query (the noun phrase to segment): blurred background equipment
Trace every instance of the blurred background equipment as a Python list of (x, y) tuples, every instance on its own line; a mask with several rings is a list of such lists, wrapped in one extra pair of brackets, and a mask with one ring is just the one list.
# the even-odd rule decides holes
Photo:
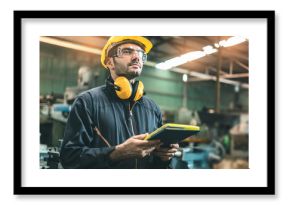
[(177, 116), (177, 123), (184, 124), (190, 124), (190, 123), (192, 119), (192, 111), (185, 107), (181, 107), (178, 111)]
[(41, 164), (46, 163), (46, 164), (40, 167), (44, 168), (50, 168), (52, 169), (59, 168), (59, 150), (68, 116), (75, 98), (82, 92), (92, 88), (96, 86), (96, 79), (98, 75), (95, 69), (91, 68), (87, 66), (81, 66), (78, 70), (77, 82), (77, 86), (66, 87), (63, 95), (53, 93), (45, 97), (41, 96), (40, 99), (40, 131), (41, 135), (40, 139), (41, 147), (40, 156)]
[(86, 66), (81, 66), (78, 71), (77, 84), (77, 86), (67, 87), (66, 87), (64, 95), (64, 103), (67, 104), (72, 104), (72, 103), (78, 94), (82, 92), (92, 88), (96, 86), (96, 78), (98, 75), (98, 74), (93, 68)]
[(230, 152), (232, 156), (234, 156), (248, 158), (249, 150), (249, 141), (248, 122), (248, 114), (241, 114), (240, 116), (239, 123), (235, 125), (231, 128), (229, 133), (230, 133), (231, 138), (230, 147)]
[(201, 140), (197, 140), (197, 141), (201, 141), (195, 144), (196, 143), (192, 142), (196, 140), (190, 140), (188, 141), (190, 142), (187, 147), (180, 148), (178, 152), (175, 153), (175, 157), (173, 158), (170, 167), (176, 169), (208, 169), (213, 168), (213, 164), (220, 162), (224, 157), (225, 153), (225, 152), (224, 148), (222, 144), (214, 140), (208, 143), (203, 142), (202, 144)]

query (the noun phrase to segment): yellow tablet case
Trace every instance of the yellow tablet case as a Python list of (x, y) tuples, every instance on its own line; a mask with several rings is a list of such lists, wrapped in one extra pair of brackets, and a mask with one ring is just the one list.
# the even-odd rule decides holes
[(197, 126), (187, 125), (180, 124), (169, 123), (165, 124), (148, 135), (145, 139), (146, 140), (151, 140), (160, 139), (165, 145), (177, 143), (193, 135), (197, 134), (200, 130), (201, 129)]

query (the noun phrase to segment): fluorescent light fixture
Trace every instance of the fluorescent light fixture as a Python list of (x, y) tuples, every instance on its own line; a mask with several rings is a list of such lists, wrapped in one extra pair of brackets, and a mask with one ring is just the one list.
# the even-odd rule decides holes
[(207, 46), (206, 46), (202, 48), (204, 52), (208, 55), (214, 53), (218, 51), (217, 49), (213, 48), (213, 46), (209, 45)]
[(217, 48), (219, 48), (221, 46), (217, 43), (216, 43), (213, 45)]
[(170, 69), (179, 65), (181, 65), (193, 60), (195, 60), (199, 58), (203, 57), (207, 54), (205, 52), (201, 51), (193, 51), (195, 52), (190, 52), (185, 54), (178, 57), (173, 58), (162, 63), (156, 64), (156, 66), (155, 67), (159, 69), (166, 70)]
[(205, 52), (201, 51), (196, 51), (192, 52), (185, 54), (180, 57), (182, 57), (187, 60), (187, 62), (198, 59), (205, 56), (206, 54)]
[(157, 69), (166, 70), (173, 68), (191, 61), (204, 57), (205, 55), (209, 55), (218, 51), (216, 48), (223, 47), (227, 47), (235, 45), (243, 42), (247, 39), (242, 37), (236, 36), (233, 37), (230, 37), (230, 38), (226, 40), (222, 40), (217, 43), (214, 44), (215, 48), (211, 45), (206, 46), (202, 48), (204, 50), (202, 51), (195, 51), (184, 54), (178, 57), (173, 58), (161, 63), (156, 64), (155, 66)]
[(241, 43), (247, 40), (245, 39), (247, 38), (244, 38), (239, 36), (235, 36), (230, 38), (229, 39), (220, 41), (219, 44), (220, 46), (227, 47), (233, 46)]
[(226, 45), (226, 40), (221, 40), (221, 42), (220, 40), (218, 44), (219, 46), (220, 47), (224, 47), (225, 43)]

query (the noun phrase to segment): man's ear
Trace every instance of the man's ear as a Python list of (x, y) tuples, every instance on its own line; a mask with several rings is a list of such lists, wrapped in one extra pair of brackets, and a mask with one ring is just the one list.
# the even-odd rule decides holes
[(108, 69), (109, 68), (110, 70), (114, 70), (115, 68), (113, 58), (109, 58), (107, 61), (106, 65)]

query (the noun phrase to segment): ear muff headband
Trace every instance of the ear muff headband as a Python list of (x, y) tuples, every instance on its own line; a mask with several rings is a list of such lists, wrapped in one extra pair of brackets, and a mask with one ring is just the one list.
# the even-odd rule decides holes
[(115, 80), (114, 84), (114, 88), (117, 95), (120, 99), (125, 100), (129, 99), (132, 100), (137, 101), (143, 96), (144, 92), (144, 86), (142, 82), (140, 81), (134, 81), (136, 82), (132, 86), (128, 79), (125, 77), (119, 77)]
[(132, 93), (129, 100), (131, 101), (134, 100), (136, 92), (137, 92), (137, 88), (138, 88), (139, 81), (135, 81), (134, 84), (130, 84), (132, 85)]

